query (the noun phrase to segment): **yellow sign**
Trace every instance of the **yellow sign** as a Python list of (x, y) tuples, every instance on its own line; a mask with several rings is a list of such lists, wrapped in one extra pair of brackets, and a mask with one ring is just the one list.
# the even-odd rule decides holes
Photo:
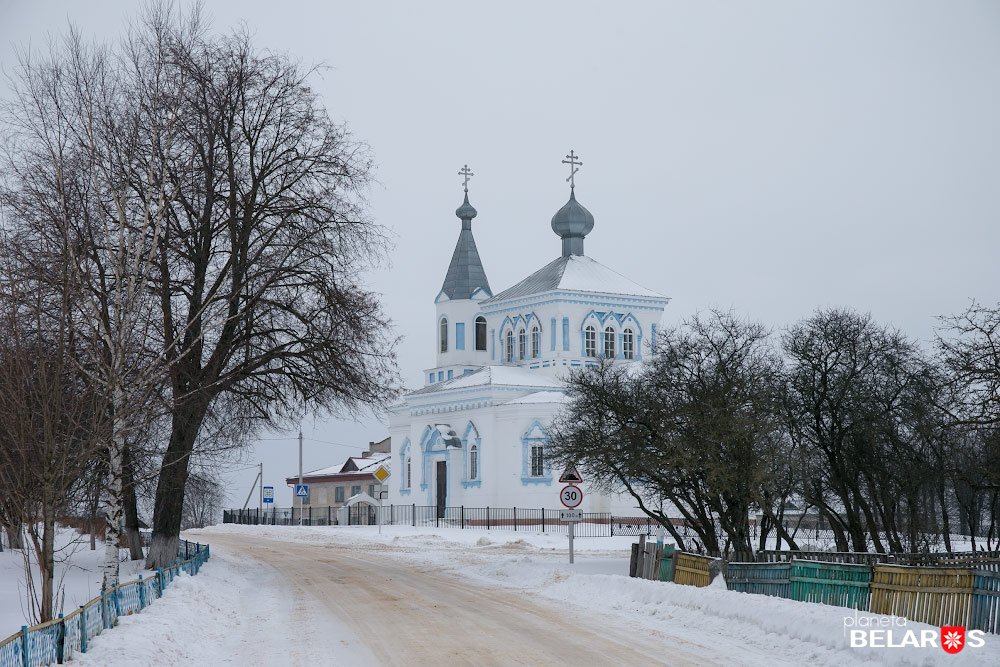
[(390, 478), (390, 471), (384, 466), (380, 466), (373, 474), (380, 483), (384, 483), (386, 479)]

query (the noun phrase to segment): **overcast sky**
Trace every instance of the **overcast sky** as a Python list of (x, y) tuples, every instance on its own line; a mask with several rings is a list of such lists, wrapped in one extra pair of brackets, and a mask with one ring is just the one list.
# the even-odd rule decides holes
[[(779, 329), (823, 306), (853, 306), (926, 341), (932, 339), (935, 316), (959, 311), (972, 299), (1000, 301), (1000, 2), (871, 2), (494, 2), (267, 2), (208, 1), (207, 7), (217, 31), (246, 23), (259, 46), (332, 67), (313, 81), (331, 114), (372, 146), (379, 165), (371, 199), (373, 216), (396, 235), (392, 263), (369, 275), (403, 339), (399, 359), (408, 384), (419, 387), (423, 369), (434, 365), (434, 305), (461, 224), (452, 212), (462, 202), (458, 169), (467, 162), (474, 171), (469, 197), (479, 212), (473, 228), (490, 283), (497, 293), (559, 255), (561, 246), (548, 221), (569, 195), (561, 158), (573, 148), (585, 162), (577, 178), (577, 198), (595, 214), (596, 226), (586, 242), (587, 255), (672, 298), (667, 318), (674, 322), (707, 307), (733, 308)], [(135, 6), (133, 2), (0, 0), (0, 63), (10, 72), (15, 45), (39, 44), (72, 22), (93, 38), (115, 38)], [(377, 417), (360, 424), (316, 418), (303, 425), (307, 437), (341, 445), (306, 442), (305, 469), (329, 466), (387, 432)], [(238, 467), (264, 460), (266, 482), (275, 485), (279, 505), (289, 504), (282, 477), (297, 472), (294, 440), (258, 442), (228, 474), (230, 503), (242, 504), (255, 472)]]

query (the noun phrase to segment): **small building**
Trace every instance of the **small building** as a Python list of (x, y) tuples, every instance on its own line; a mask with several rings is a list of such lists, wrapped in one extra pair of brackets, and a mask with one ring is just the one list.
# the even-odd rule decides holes
[[(303, 473), (303, 483), (309, 486), (309, 496), (303, 500), (302, 505), (304, 511), (312, 506), (314, 512), (321, 508), (323, 513), (329, 516), (332, 522), (337, 517), (337, 509), (345, 505), (349, 499), (363, 493), (378, 499), (381, 485), (374, 473), (382, 466), (389, 467), (390, 459), (390, 437), (378, 442), (369, 442), (369, 448), (359, 456), (349, 457), (344, 461), (335, 465)], [(351, 523), (374, 523), (374, 513), (369, 505), (356, 505), (352, 510)], [(286, 478), (286, 484), (293, 487), (298, 483), (298, 476)], [(299, 506), (299, 499), (295, 499), (295, 507)]]

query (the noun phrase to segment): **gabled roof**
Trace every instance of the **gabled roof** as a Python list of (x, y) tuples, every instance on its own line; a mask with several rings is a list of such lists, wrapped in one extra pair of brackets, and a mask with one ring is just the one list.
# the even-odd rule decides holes
[(304, 479), (315, 477), (323, 477), (337, 475), (371, 475), (375, 472), (379, 465), (388, 465), (389, 461), (390, 455), (386, 454), (379, 454), (369, 458), (355, 457), (348, 457), (343, 463), (328, 467), (307, 472), (302, 475)]
[(453, 379), (432, 384), (410, 393), (408, 396), (418, 396), (451, 390), (496, 385), (526, 387), (544, 389), (561, 389), (564, 385), (560, 380), (524, 368), (509, 366), (486, 366), (469, 373), (464, 374)]
[(518, 283), (484, 302), (490, 304), (509, 299), (558, 290), (600, 293), (661, 299), (667, 299), (663, 295), (641, 286), (622, 275), (585, 255), (568, 255), (559, 257)]

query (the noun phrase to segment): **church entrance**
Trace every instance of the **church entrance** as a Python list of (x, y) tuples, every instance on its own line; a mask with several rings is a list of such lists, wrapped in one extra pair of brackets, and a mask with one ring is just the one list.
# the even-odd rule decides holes
[(436, 464), (436, 502), (437, 518), (445, 518), (445, 513), (447, 490), (447, 461), (438, 461)]

